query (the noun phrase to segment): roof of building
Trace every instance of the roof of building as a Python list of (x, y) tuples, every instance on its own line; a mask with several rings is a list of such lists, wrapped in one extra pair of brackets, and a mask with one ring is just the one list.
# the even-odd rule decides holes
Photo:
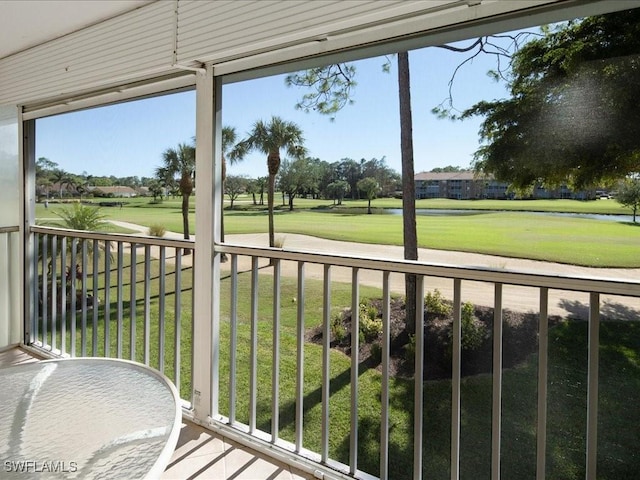
[(415, 175), (415, 180), (421, 180), (425, 181), (434, 180), (439, 181), (462, 180), (473, 180), (478, 179), (473, 171), (460, 171), (458, 172), (421, 172)]
[(126, 186), (93, 186), (88, 189), (92, 191), (98, 190), (106, 194), (110, 193), (117, 194), (123, 194), (127, 193), (131, 194), (135, 194), (137, 192), (133, 188)]

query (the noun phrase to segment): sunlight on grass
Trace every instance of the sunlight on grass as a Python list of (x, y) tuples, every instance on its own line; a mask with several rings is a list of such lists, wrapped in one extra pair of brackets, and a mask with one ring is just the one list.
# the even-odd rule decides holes
[[(614, 318), (601, 324), (600, 378), (599, 478), (615, 480), (640, 469), (640, 442), (634, 429), (625, 426), (640, 424), (640, 410), (626, 407), (640, 395), (640, 322), (618, 321)], [(562, 480), (584, 476), (584, 460), (586, 405), (586, 353), (587, 322), (565, 321), (550, 329), (549, 371), (548, 475)], [(503, 443), (502, 472), (508, 478), (535, 477), (535, 453), (537, 404), (537, 355), (531, 355), (525, 362), (503, 372)], [(96, 355), (116, 355), (118, 331), (122, 337), (122, 355), (130, 358), (130, 317), (135, 312), (135, 359), (143, 362), (145, 344), (144, 273), (141, 258), (137, 259), (135, 310), (129, 300), (130, 257), (125, 255), (123, 318), (119, 328), (116, 313), (116, 270), (112, 263), (109, 295), (110, 303), (105, 302), (104, 275), (98, 286), (101, 302), (94, 321), (93, 311), (88, 311), (85, 335), (81, 336), (82, 314), (77, 313), (78, 337), (75, 344), (78, 355), (84, 342), (89, 356), (93, 354), (93, 333), (96, 328)], [(491, 412), (492, 379), (490, 375), (482, 374), (462, 378), (461, 472), (464, 478), (488, 478), (490, 474)], [(284, 276), (281, 287), (279, 390), (280, 437), (291, 442), (295, 440), (295, 400), (296, 364), (297, 281)], [(451, 386), (449, 380), (425, 381), (424, 425), (424, 474), (436, 479), (449, 478), (450, 448)], [(272, 317), (273, 276), (260, 273), (258, 285), (257, 427), (266, 432), (271, 432), (273, 329)], [(160, 335), (159, 321), (160, 297), (158, 260), (151, 261), (148, 337), (149, 364), (164, 371), (174, 382), (174, 273), (171, 264), (167, 264), (166, 277), (164, 336)], [(413, 439), (413, 380), (392, 377), (390, 384), (390, 468), (394, 478), (411, 478)], [(379, 449), (381, 374), (376, 368), (362, 364), (358, 382), (359, 468), (373, 474), (378, 471)], [(330, 457), (348, 463), (350, 426), (350, 358), (338, 351), (330, 351)], [(304, 342), (304, 447), (318, 452), (321, 444), (321, 380), (322, 346)], [(247, 424), (249, 415), (250, 304), (242, 299), (238, 305), (238, 337), (236, 381), (236, 419)], [(180, 393), (183, 398), (191, 398), (191, 269), (183, 268), (180, 357)], [(229, 411), (230, 281), (226, 276), (221, 283), (220, 410), (225, 416)], [(322, 281), (307, 280), (305, 284), (305, 329), (320, 325), (322, 317)], [(332, 311), (337, 313), (350, 304), (351, 285), (334, 282), (331, 287)], [(248, 272), (239, 275), (238, 298), (250, 299), (251, 280)], [(362, 298), (380, 297), (378, 289), (362, 287)], [(105, 351), (105, 319), (110, 318), (108, 347)], [(165, 357), (160, 359), (159, 346), (164, 339)], [(66, 337), (67, 349), (71, 341), (68, 320)], [(62, 342), (61, 327), (57, 325), (57, 343)]]

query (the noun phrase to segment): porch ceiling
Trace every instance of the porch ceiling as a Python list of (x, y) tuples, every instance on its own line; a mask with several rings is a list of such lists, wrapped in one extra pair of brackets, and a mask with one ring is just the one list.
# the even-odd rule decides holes
[(107, 19), (138, 8), (154, 0), (33, 0), (29, 1), (19, 0), (3, 0), (0, 4), (0, 59), (45, 42), (65, 35)]

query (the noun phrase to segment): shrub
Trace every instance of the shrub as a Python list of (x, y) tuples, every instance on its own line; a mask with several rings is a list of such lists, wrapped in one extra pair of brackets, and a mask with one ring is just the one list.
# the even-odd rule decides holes
[(342, 317), (339, 313), (332, 318), (331, 324), (331, 332), (332, 336), (337, 343), (342, 343), (345, 339), (347, 335), (347, 331), (342, 321)]
[(409, 339), (408, 343), (404, 345), (405, 355), (405, 361), (408, 365), (412, 365), (415, 363), (416, 343), (416, 339), (415, 335), (409, 335)]
[(370, 342), (377, 338), (382, 332), (382, 319), (377, 318), (378, 312), (375, 306), (362, 303), (359, 307), (359, 323), (360, 331), (366, 341)]
[(69, 229), (90, 231), (94, 231), (104, 229), (108, 224), (100, 208), (89, 206), (85, 206), (79, 203), (73, 203), (71, 207), (65, 207), (53, 213), (61, 218), (63, 225)]
[(425, 299), (425, 308), (428, 313), (432, 313), (439, 316), (447, 316), (451, 314), (452, 309), (450, 304), (446, 301), (441, 293), (437, 288), (432, 292), (427, 292)]
[(158, 237), (162, 237), (164, 236), (166, 232), (166, 228), (162, 225), (158, 224), (154, 224), (149, 227), (148, 231), (148, 235), (151, 236)]
[(382, 348), (380, 344), (378, 343), (374, 343), (371, 345), (370, 352), (370, 356), (372, 360), (375, 364), (377, 364), (381, 363), (382, 357)]
[(475, 317), (475, 310), (474, 305), (470, 302), (465, 302), (462, 306), (461, 316), (462, 323), (461, 327), (462, 331), (462, 349), (470, 351), (474, 350), (480, 347), (485, 339), (486, 335), (486, 326)]

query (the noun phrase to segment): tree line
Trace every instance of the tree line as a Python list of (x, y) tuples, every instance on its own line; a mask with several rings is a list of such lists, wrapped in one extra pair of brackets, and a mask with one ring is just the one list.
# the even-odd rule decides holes
[(89, 174), (85, 171), (79, 174), (69, 172), (60, 167), (58, 163), (51, 160), (46, 157), (39, 157), (36, 161), (36, 195), (41, 198), (51, 198), (67, 196), (78, 196), (82, 197), (90, 193), (89, 187), (101, 187), (124, 186), (136, 189), (143, 187), (149, 188), (158, 181), (155, 177), (135, 176), (118, 177), (113, 175), (107, 176), (97, 176)]

